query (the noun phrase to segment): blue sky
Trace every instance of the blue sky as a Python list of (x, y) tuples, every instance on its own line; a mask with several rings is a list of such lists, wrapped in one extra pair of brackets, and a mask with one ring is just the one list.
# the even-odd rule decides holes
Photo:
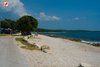
[[(21, 0), (20, 3), (21, 1), (20, 6), (22, 2), (23, 6), (24, 7), (20, 7), (23, 8), (22, 12), (18, 13), (19, 11), (17, 12), (15, 10), (15, 12), (10, 11), (0, 10), (0, 15), (4, 17), (2, 18), (9, 18), (18, 19), (18, 18), (21, 13), (26, 14), (32, 15), (33, 16), (39, 20), (39, 27), (42, 28), (55, 29), (59, 29), (74, 30), (100, 30), (100, 0)], [(6, 6), (5, 10), (7, 8)], [(16, 14), (14, 13), (16, 12)], [(10, 16), (12, 17), (9, 17)]]

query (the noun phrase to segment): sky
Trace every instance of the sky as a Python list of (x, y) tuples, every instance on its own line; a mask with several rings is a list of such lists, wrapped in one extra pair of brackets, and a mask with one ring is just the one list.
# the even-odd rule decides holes
[[(73, 30), (99, 30), (100, 32), (100, 0), (0, 0), (0, 19), (4, 19), (6, 18), (13, 19), (17, 19), (24, 15), (30, 15), (38, 19), (39, 23), (39, 28), (56, 29)], [(3, 4), (4, 1), (8, 1), (9, 2), (9, 6), (7, 7), (6, 8)]]

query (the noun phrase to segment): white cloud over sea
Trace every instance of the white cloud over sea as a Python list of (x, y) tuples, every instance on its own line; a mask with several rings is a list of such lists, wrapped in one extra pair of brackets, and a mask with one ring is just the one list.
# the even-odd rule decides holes
[[(14, 14), (19, 16), (20, 17), (26, 15), (32, 15), (28, 13), (24, 6), (24, 3), (20, 1), (22, 0), (0, 0), (0, 10), (4, 11), (5, 12), (10, 12)], [(48, 15), (44, 12), (40, 12), (38, 16), (37, 15), (37, 19), (44, 21), (57, 21), (61, 20), (61, 18), (57, 16), (53, 15), (54, 16)], [(9, 2), (9, 6), (5, 7), (7, 6), (4, 6), (4, 3), (5, 1)]]
[(73, 20), (79, 20), (81, 18), (77, 17), (74, 17)]
[(55, 16), (50, 16), (45, 14), (47, 13), (43, 12), (40, 12), (38, 19), (40, 20), (49, 21), (58, 21), (62, 18)]
[(19, 0), (6, 0), (9, 2), (9, 6), (7, 7), (4, 6), (4, 0), (0, 0), (0, 9), (1, 9), (6, 12), (12, 12), (17, 15), (21, 17), (21, 16), (25, 15), (29, 15), (26, 10), (23, 3)]

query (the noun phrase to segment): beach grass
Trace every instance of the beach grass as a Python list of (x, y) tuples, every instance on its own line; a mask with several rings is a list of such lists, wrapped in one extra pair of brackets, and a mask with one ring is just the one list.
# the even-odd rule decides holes
[(0, 36), (7, 36), (9, 34), (0, 34)]
[(69, 40), (77, 42), (81, 42), (81, 39), (73, 38), (69, 38)]
[(32, 44), (29, 43), (22, 38), (16, 38), (16, 42), (17, 41), (21, 42), (24, 46), (21, 46), (21, 48), (23, 48), (31, 50), (39, 50), (39, 49), (36, 45)]
[(99, 42), (98, 44), (90, 44), (96, 47), (100, 47), (100, 46)]
[(61, 36), (49, 36), (52, 37), (59, 38), (66, 39), (77, 42), (81, 42), (81, 39), (75, 38), (68, 38)]

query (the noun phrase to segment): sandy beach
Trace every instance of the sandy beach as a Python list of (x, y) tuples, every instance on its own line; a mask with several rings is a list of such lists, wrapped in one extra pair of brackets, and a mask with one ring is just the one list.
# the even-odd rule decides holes
[[(81, 64), (82, 64), (86, 67), (100, 67), (100, 48), (98, 47), (96, 47), (89, 45), (77, 42), (71, 41), (66, 39), (56, 38), (51, 37), (42, 35), (39, 35), (39, 38), (31, 39), (30, 40), (36, 43), (50, 46), (50, 51), (49, 49), (48, 53), (45, 53), (41, 51), (37, 51), (35, 50), (33, 51), (21, 48), (19, 47), (21, 46), (18, 46), (18, 47), (23, 54), (26, 58), (30, 67), (78, 67), (80, 63)], [(19, 45), (21, 44), (17, 44)]]

